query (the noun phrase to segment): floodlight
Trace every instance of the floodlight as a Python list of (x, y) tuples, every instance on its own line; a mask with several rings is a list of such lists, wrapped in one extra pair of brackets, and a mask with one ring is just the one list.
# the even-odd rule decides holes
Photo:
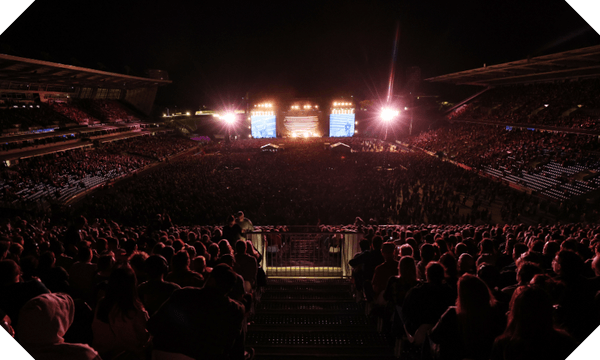
[(230, 125), (234, 123), (235, 123), (236, 119), (236, 115), (233, 113), (226, 113), (223, 117), (223, 119), (226, 123)]
[(388, 108), (383, 108), (380, 116), (383, 121), (388, 122), (392, 121), (395, 117), (399, 115), (399, 111), (397, 110), (392, 109)]

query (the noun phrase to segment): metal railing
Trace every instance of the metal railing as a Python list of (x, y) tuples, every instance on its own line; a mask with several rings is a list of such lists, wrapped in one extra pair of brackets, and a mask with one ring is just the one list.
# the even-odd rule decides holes
[(322, 277), (345, 278), (350, 277), (352, 271), (347, 262), (359, 251), (359, 242), (364, 235), (350, 232), (344, 233), (314, 232), (309, 231), (303, 232), (255, 232), (247, 234), (247, 238), (252, 241), (256, 249), (260, 251), (263, 256), (261, 265), (268, 277)]

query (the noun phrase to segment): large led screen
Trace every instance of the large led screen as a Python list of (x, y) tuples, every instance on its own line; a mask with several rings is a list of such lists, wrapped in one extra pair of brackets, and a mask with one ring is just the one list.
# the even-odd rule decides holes
[(251, 118), (251, 133), (253, 138), (276, 138), (276, 115), (252, 115)]
[(286, 116), (284, 120), (284, 126), (290, 133), (298, 135), (309, 134), (315, 134), (317, 130), (318, 124), (318, 116)]
[(330, 114), (330, 137), (350, 137), (354, 135), (355, 127), (355, 114)]

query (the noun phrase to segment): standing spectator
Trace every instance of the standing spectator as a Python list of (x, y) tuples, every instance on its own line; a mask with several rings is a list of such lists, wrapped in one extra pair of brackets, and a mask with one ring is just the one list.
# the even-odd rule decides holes
[(497, 306), (496, 301), (487, 286), (482, 280), (471, 274), (465, 274), (458, 281), (458, 296), (455, 307), (450, 307), (441, 317), (430, 333), (430, 340), (439, 345), (440, 359), (445, 360), (458, 360), (467, 358), (478, 360), (489, 360), (494, 339), (501, 333), (505, 323), (503, 315)]
[(414, 335), (420, 327), (427, 328), (433, 327), (447, 308), (453, 304), (456, 296), (451, 287), (444, 283), (445, 273), (444, 267), (439, 262), (431, 261), (426, 268), (426, 282), (411, 289), (406, 296), (402, 310), (402, 315), (405, 320), (406, 328), (409, 333)]
[[(383, 263), (384, 259), (381, 250), (383, 240), (381, 236), (374, 236), (372, 243), (372, 249), (359, 254), (349, 261), (349, 263), (352, 268), (356, 268), (364, 264), (364, 277), (365, 281), (371, 282), (373, 278), (375, 269), (378, 265)], [(369, 288), (372, 286), (368, 286)]]
[(374, 274), (372, 282), (374, 294), (375, 303), (384, 304), (383, 294), (389, 279), (396, 275), (398, 272), (399, 262), (394, 259), (394, 251), (396, 247), (393, 242), (385, 242), (382, 247), (382, 254), (384, 258), (384, 262), (375, 268)]
[(200, 287), (204, 284), (204, 279), (202, 275), (194, 271), (190, 270), (190, 259), (189, 254), (186, 250), (181, 250), (174, 255), (171, 263), (172, 267), (172, 271), (166, 276), (166, 281), (174, 283), (182, 287), (190, 286), (193, 287)]
[(256, 258), (246, 253), (247, 249), (246, 241), (242, 240), (238, 240), (235, 246), (235, 260), (234, 271), (236, 272), (244, 278), (244, 288), (247, 293), (251, 292), (256, 285), (256, 280), (258, 267)]
[(491, 356), (491, 360), (515, 360), (519, 359), (560, 360), (566, 359), (577, 346), (576, 340), (565, 331), (555, 327), (553, 323), (553, 306), (550, 297), (542, 288), (535, 286), (522, 286), (515, 291), (511, 300), (508, 322), (504, 333), (495, 340)]
[(251, 220), (247, 218), (245, 218), (244, 214), (242, 211), (238, 211), (236, 215), (237, 216), (236, 221), (236, 222), (239, 226), (244, 237), (248, 237), (244, 234), (254, 231), (254, 229), (253, 224)]
[(582, 258), (575, 252), (568, 250), (561, 250), (557, 254), (553, 263), (553, 269), (562, 288), (561, 294), (558, 301), (557, 315), (557, 321), (559, 325), (567, 331), (579, 341), (583, 341), (597, 327), (598, 321), (598, 315), (594, 308), (594, 297), (598, 290), (594, 280), (584, 277), (585, 264)]
[(222, 236), (229, 242), (230, 246), (234, 246), (237, 240), (242, 239), (242, 229), (239, 224), (236, 223), (236, 220), (233, 215), (229, 215), (226, 224), (223, 228), (223, 232)]
[(134, 271), (128, 266), (123, 266), (113, 270), (110, 276), (105, 297), (98, 302), (92, 326), (94, 339), (92, 344), (105, 360), (110, 359), (124, 352), (128, 353), (140, 359), (144, 359), (144, 351), (149, 339), (149, 335), (146, 329), (146, 323), (148, 319), (148, 314), (138, 296), (137, 289), (137, 283)]
[(152, 317), (148, 323), (148, 329), (153, 337), (154, 351), (153, 355), (155, 359), (172, 359), (174, 354), (182, 354), (193, 359), (207, 359), (228, 358), (232, 360), (239, 360), (244, 359), (242, 324), (245, 311), (243, 305), (227, 297), (236, 282), (236, 275), (228, 265), (220, 264), (214, 268), (204, 287), (200, 289), (196, 288), (186, 288), (175, 291), (169, 299)]
[(91, 249), (86, 246), (81, 246), (78, 250), (78, 261), (72, 265), (69, 271), (69, 276), (70, 282), (74, 296), (78, 298), (82, 298), (87, 301), (91, 300), (92, 292), (94, 284), (94, 279), (97, 272), (97, 265), (91, 262), (93, 254)]
[(162, 280), (164, 276), (168, 271), (168, 266), (166, 260), (160, 255), (152, 255), (145, 261), (144, 266), (146, 273), (148, 276), (148, 280), (138, 286), (138, 294), (145, 308), (150, 315), (154, 314), (158, 309), (170, 296), (174, 291), (181, 288), (180, 286), (174, 283)]

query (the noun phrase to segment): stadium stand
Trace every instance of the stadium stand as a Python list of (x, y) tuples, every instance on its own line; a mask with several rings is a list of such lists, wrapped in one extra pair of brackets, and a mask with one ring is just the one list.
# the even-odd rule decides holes
[[(14, 145), (5, 142), (7, 153), (24, 144), (35, 156), (6, 157), (0, 185), (2, 201), (12, 203), (36, 202), (44, 197), (64, 201), (84, 191), (156, 163), (153, 169), (98, 190), (74, 206), (55, 206), (49, 211), (23, 211), (17, 218), (14, 213), (0, 221), (0, 316), (2, 326), (36, 357), (62, 358), (80, 351), (82, 359), (143, 359), (295, 359), (511, 359), (516, 352), (528, 358), (563, 359), (600, 324), (597, 294), (600, 290), (600, 214), (594, 201), (600, 168), (597, 136), (568, 132), (533, 131), (521, 126), (506, 127), (506, 120), (589, 130), (595, 125), (574, 113), (597, 105), (584, 94), (558, 99), (569, 92), (568, 84), (536, 85), (517, 89), (518, 99), (503, 87), (483, 92), (450, 123), (408, 139), (405, 144), (364, 138), (254, 139), (216, 143), (200, 135), (203, 145), (172, 135), (143, 136), (134, 114), (120, 107), (118, 89), (97, 89), (72, 101), (55, 101), (48, 109), (76, 123), (123, 122), (128, 124), (74, 128), (66, 133), (16, 135)], [(0, 56), (2, 70), (23, 76), (22, 64), (64, 71), (66, 79), (74, 72), (148, 86), (149, 80)], [(20, 113), (7, 122), (7, 128), (45, 124)], [(54, 142), (70, 132), (66, 145), (75, 149), (56, 151)], [(272, 279), (283, 274), (303, 274), (306, 279)], [(543, 58), (551, 66), (560, 65), (561, 58)], [(555, 96), (547, 107), (538, 105), (545, 96)], [(50, 145), (46, 153), (31, 147)], [(598, 82), (585, 80), (594, 92)], [(515, 63), (499, 71), (521, 66)], [(93, 93), (107, 96), (96, 100)]]
[(63, 202), (89, 189), (132, 173), (147, 166), (157, 160), (162, 160), (195, 146), (195, 142), (185, 139), (174, 139), (170, 136), (159, 135), (155, 136), (141, 136), (125, 140), (108, 142), (97, 148), (87, 151), (81, 148), (59, 153), (52, 152), (46, 155), (20, 160), (18, 164), (2, 172), (0, 201), (11, 203), (31, 203), (54, 200)]
[(587, 80), (523, 85), (514, 85), (495, 88), (487, 91), (467, 104), (461, 113), (453, 117), (455, 119), (492, 121), (502, 123), (537, 125), (600, 131), (600, 105), (596, 95), (600, 89), (600, 79), (587, 79)]

